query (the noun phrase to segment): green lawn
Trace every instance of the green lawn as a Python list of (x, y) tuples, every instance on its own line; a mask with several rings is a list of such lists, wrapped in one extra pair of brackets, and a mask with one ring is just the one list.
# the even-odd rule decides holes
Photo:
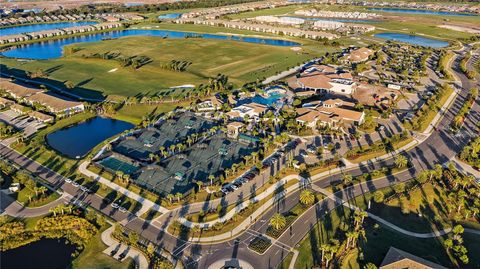
[[(394, 224), (407, 230), (423, 233), (446, 228), (450, 226), (445, 206), (446, 196), (445, 191), (430, 184), (426, 184), (419, 188), (414, 190), (401, 198), (395, 198), (385, 204), (376, 204), (372, 202), (372, 207), (369, 211)], [(352, 251), (344, 258), (341, 268), (357, 269), (363, 267), (359, 265), (369, 262), (379, 265), (391, 245), (426, 259), (449, 267), (453, 266), (450, 258), (444, 249), (442, 243), (445, 237), (422, 239), (407, 236), (390, 229), (382, 225), (376, 228), (374, 220), (367, 218), (365, 223), (366, 239), (361, 245), (360, 249), (363, 253), (364, 258), (362, 260), (358, 249)], [(350, 217), (352, 211), (347, 208), (337, 208), (329, 214), (312, 229), (301, 243), (298, 249), (300, 253), (294, 268), (310, 268), (319, 261), (319, 244), (326, 242), (336, 234), (341, 223)], [(480, 249), (479, 236), (464, 232), (465, 245), (469, 251), (470, 264), (461, 268), (477, 268), (480, 263), (480, 257), (474, 254)], [(365, 209), (368, 201), (372, 196), (371, 192), (355, 199), (355, 205)], [(411, 212), (407, 214), (402, 213), (400, 207), (401, 203)], [(476, 223), (466, 222), (465, 226), (475, 227)], [(390, 188), (381, 190), (386, 193), (393, 193)], [(434, 218), (441, 219), (435, 222)], [(422, 213), (421, 218), (417, 213)]]
[(120, 262), (102, 252), (108, 247), (101, 241), (101, 233), (109, 227), (104, 227), (96, 234), (86, 246), (79, 256), (73, 261), (72, 266), (73, 269), (125, 269), (131, 268), (133, 260), (129, 258), (121, 262)]
[[(56, 59), (39, 61), (21, 62), (11, 59), (5, 59), (1, 62), (11, 68), (33, 71), (41, 69), (48, 73), (48, 78), (57, 81), (70, 81), (77, 86), (72, 91), (80, 95), (91, 97), (101, 94), (108, 95), (135, 96), (170, 91), (166, 88), (188, 84), (198, 85), (202, 83), (208, 83), (208, 78), (221, 73), (229, 76), (230, 82), (237, 86), (269, 76), (317, 56), (309, 53), (297, 53), (289, 47), (272, 46), (225, 40), (192, 39), (162, 39), (158, 37), (149, 37), (138, 36), (98, 42), (71, 45), (82, 49), (72, 55)], [(131, 67), (121, 67), (119, 62), (114, 60), (94, 59), (86, 59), (81, 56), (99, 52), (97, 53), (116, 52), (124, 56), (146, 56), (152, 59), (152, 62), (136, 70)], [(164, 64), (168, 63), (172, 60), (192, 61), (191, 66), (184, 72), (171, 71), (160, 67)]]
[(158, 115), (162, 113), (169, 112), (178, 107), (183, 107), (188, 105), (190, 103), (186, 102), (179, 101), (174, 103), (165, 103), (157, 105), (141, 104), (124, 106), (114, 114), (110, 115), (113, 118), (121, 120), (130, 122), (137, 125), (141, 123), (142, 119), (146, 116), (153, 115)]

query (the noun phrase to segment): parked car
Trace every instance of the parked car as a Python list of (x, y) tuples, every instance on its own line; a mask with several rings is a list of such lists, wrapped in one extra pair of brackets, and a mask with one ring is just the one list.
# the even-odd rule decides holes
[(127, 209), (123, 207), (119, 207), (119, 211), (123, 213), (127, 212)]
[(73, 180), (71, 184), (75, 187), (79, 187), (80, 185), (80, 184), (74, 181)]
[(65, 178), (65, 182), (67, 183), (71, 183), (73, 181), (69, 178)]
[(87, 187), (83, 186), (81, 186), (80, 189), (85, 192), (88, 192), (89, 190)]
[(118, 200), (113, 203), (112, 204), (112, 208), (116, 208), (115, 209), (119, 208), (122, 203), (122, 201), (120, 200)]

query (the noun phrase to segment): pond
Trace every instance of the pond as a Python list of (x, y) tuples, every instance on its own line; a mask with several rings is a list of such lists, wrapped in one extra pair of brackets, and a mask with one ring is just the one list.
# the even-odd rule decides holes
[(57, 131), (47, 135), (46, 139), (49, 146), (64, 155), (70, 158), (79, 158), (83, 157), (98, 144), (108, 138), (134, 127), (134, 125), (130, 123), (118, 120), (100, 117), (98, 115), (97, 117)]
[(374, 37), (385, 39), (396, 41), (427, 47), (438, 48), (446, 47), (450, 44), (448, 42), (434, 39), (427, 38), (415, 35), (404, 34), (398, 33), (381, 33), (373, 35), (376, 36)]
[(370, 8), (367, 10), (376, 11), (394, 13), (414, 14), (421, 15), (432, 15), (453, 16), (478, 16), (478, 15), (470, 13), (465, 13), (446, 11), (427, 10), (421, 9), (417, 9), (397, 8)]
[(64, 269), (69, 267), (73, 259), (70, 255), (75, 252), (75, 246), (70, 244), (66, 244), (64, 239), (59, 240), (55, 239), (43, 239), (24, 246), (6, 251), (1, 253), (0, 268), (5, 269), (30, 268), (41, 269)]
[(163, 14), (158, 16), (157, 18), (160, 19), (176, 19), (180, 18), (183, 13), (171, 13), (167, 14)]
[(80, 21), (78, 22), (66, 22), (48, 23), (40, 24), (24, 25), (5, 28), (1, 28), (0, 31), (0, 36), (7, 35), (22, 34), (20, 33), (34, 32), (39, 31), (56, 29), (70, 27), (78, 26), (91, 25), (97, 24), (97, 22), (91, 21)]
[(250, 43), (254, 43), (278, 46), (299, 46), (299, 43), (285, 40), (251, 37), (232, 36), (213, 34), (202, 34), (190, 32), (184, 32), (164, 30), (127, 29), (129, 30), (124, 30), (100, 33), (66, 38), (35, 43), (23, 45), (2, 52), (3, 55), (7, 57), (37, 59), (47, 59), (58, 58), (62, 56), (62, 50), (63, 46), (75, 43), (92, 42), (100, 41), (104, 39), (113, 39), (128, 36), (154, 36), (172, 38), (187, 38), (185, 37), (227, 40), (232, 40)]

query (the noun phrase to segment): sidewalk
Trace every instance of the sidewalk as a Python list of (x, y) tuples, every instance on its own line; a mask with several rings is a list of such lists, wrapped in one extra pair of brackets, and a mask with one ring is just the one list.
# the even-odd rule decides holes
[(480, 172), (476, 170), (471, 166), (467, 164), (460, 160), (458, 160), (455, 156), (452, 160), (452, 161), (455, 165), (457, 169), (465, 174), (469, 175), (473, 175), (476, 179), (480, 179)]
[(153, 208), (163, 214), (169, 212), (169, 210), (156, 203), (126, 189), (113, 182), (98, 175), (93, 172), (87, 170), (88, 162), (83, 162), (78, 168), (81, 173), (88, 177), (93, 178), (100, 183), (105, 185), (114, 190), (142, 204), (142, 208), (135, 215), (139, 216), (148, 211), (148, 210)]
[(218, 222), (223, 222), (231, 218), (241, 210), (253, 203), (261, 201), (271, 194), (279, 187), (294, 179), (300, 178), (300, 183), (289, 187), (282, 192), (277, 194), (267, 201), (252, 214), (236, 227), (229, 232), (210, 237), (192, 238), (189, 240), (199, 242), (204, 242), (219, 241), (229, 239), (233, 236), (247, 229), (256, 219), (277, 202), (296, 190), (302, 185), (303, 179), (297, 175), (291, 175), (284, 178), (259, 195), (238, 205), (224, 216), (218, 219), (209, 222), (201, 223), (194, 223), (189, 221), (184, 218), (179, 218), (179, 221), (184, 225), (188, 227), (198, 226), (202, 228), (208, 228)]
[[(111, 235), (115, 228), (113, 225), (107, 229), (101, 234), (101, 238), (103, 242), (109, 247), (103, 251), (103, 253), (115, 259), (120, 261), (124, 261), (128, 257), (132, 258), (135, 262), (139, 269), (148, 269), (148, 261), (144, 254), (138, 250), (117, 241)], [(124, 255), (124, 259), (120, 259), (120, 255)]]
[[(396, 225), (385, 220), (371, 213), (366, 211), (369, 217), (382, 224), (396, 231), (401, 233), (412, 237), (423, 238), (431, 238), (441, 236), (447, 234), (451, 232), (452, 228), (447, 228), (443, 230), (439, 231), (435, 231), (430, 233), (418, 233), (409, 231), (397, 226)], [(364, 211), (357, 207), (338, 197), (334, 194), (323, 189), (315, 185), (312, 185), (312, 189), (321, 193), (325, 195), (329, 199), (333, 200), (337, 204), (345, 206), (355, 211)]]

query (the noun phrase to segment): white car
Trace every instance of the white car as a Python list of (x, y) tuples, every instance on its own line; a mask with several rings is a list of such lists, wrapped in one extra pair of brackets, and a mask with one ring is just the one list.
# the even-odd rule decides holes
[(79, 187), (80, 185), (80, 184), (74, 181), (71, 183), (74, 187)]
[(128, 210), (123, 207), (119, 207), (119, 211), (123, 213), (128, 212), (126, 211)]
[(119, 205), (116, 203), (114, 203), (110, 206), (113, 206), (111, 207), (115, 209), (119, 208)]
[(73, 181), (69, 178), (66, 178), (65, 181), (66, 183), (70, 183)]
[(85, 192), (88, 192), (89, 190), (87, 187), (83, 186), (81, 186), (80, 189)]

